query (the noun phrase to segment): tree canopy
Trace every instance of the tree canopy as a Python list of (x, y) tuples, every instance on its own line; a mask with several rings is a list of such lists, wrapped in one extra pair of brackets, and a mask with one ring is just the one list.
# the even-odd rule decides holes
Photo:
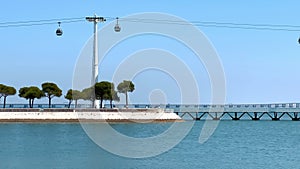
[(113, 106), (112, 102), (115, 101), (119, 102), (120, 101), (120, 97), (118, 96), (118, 92), (114, 90), (112, 90), (111, 93), (107, 94), (104, 96), (104, 100), (109, 100), (110, 102), (110, 108), (113, 108)]
[(124, 80), (124, 81), (120, 83), (117, 87), (118, 92), (123, 93), (125, 94), (126, 98), (126, 107), (128, 107), (128, 92), (133, 92), (135, 89), (135, 87), (133, 83), (131, 82), (133, 81)]
[(100, 100), (100, 108), (104, 107), (103, 106), (103, 100), (109, 100), (111, 108), (112, 108), (112, 101), (118, 101), (119, 99), (119, 98), (116, 91), (115, 90), (114, 84), (110, 82), (106, 81), (102, 81), (95, 84), (95, 93), (96, 99)]
[(1, 84), (0, 85), (0, 98), (3, 97), (4, 97), (3, 109), (4, 107), (5, 109), (6, 103), (7, 96), (14, 95), (16, 94), (16, 89), (14, 87), (8, 86)]
[(135, 89), (135, 87), (133, 83), (132, 82), (132, 81), (125, 80), (119, 84), (117, 88), (118, 92), (122, 93), (133, 92)]
[[(81, 99), (86, 100), (92, 101), (93, 105), (95, 100), (100, 100), (101, 104), (100, 107), (102, 108), (105, 100), (110, 102), (110, 107), (113, 107), (112, 102), (121, 100), (120, 99), (117, 92), (126, 94), (126, 104), (128, 107), (128, 92), (132, 92), (135, 88), (133, 82), (124, 80), (123, 82), (119, 84), (116, 92), (115, 85), (111, 82), (105, 81), (99, 82), (92, 86), (81, 91), (70, 89), (68, 91), (64, 97), (69, 101), (69, 109), (72, 102), (75, 101), (75, 109), (77, 106), (77, 101)], [(49, 108), (51, 108), (51, 100), (55, 97), (60, 97), (62, 94), (62, 90), (54, 83), (46, 82), (41, 85), (41, 89), (35, 86), (25, 87), (20, 88), (18, 92), (18, 96), (24, 98), (29, 101), (29, 107), (33, 109), (34, 101), (35, 99), (39, 99), (43, 97), (47, 97), (49, 101)], [(4, 98), (4, 102), (3, 107), (5, 108), (7, 96), (15, 95), (17, 91), (14, 87), (3, 85), (5, 84), (0, 84), (0, 98)], [(94, 105), (91, 106), (94, 107)]]
[(43, 91), (38, 88), (39, 87), (32, 86), (30, 87), (26, 87), (20, 88), (19, 92), (19, 96), (25, 98), (27, 100), (29, 100), (29, 107), (33, 109), (34, 99), (39, 99), (44, 96), (45, 96)]
[(77, 108), (77, 101), (80, 99), (82, 99), (82, 92), (81, 92), (77, 90), (75, 90), (69, 89), (66, 95), (65, 96), (66, 99), (69, 100), (69, 104), (68, 106), (70, 109), (70, 106), (73, 100), (75, 101), (75, 108)]
[(95, 84), (95, 95), (97, 100), (100, 100), (100, 108), (104, 107), (103, 106), (103, 101), (105, 98), (106, 97), (109, 95), (110, 95), (112, 89), (112, 85), (111, 83), (106, 81), (101, 81), (103, 82), (99, 82)]
[(42, 86), (42, 90), (47, 98), (48, 98), (49, 102), (49, 109), (51, 106), (51, 101), (53, 97), (60, 97), (62, 95), (62, 91), (55, 83), (47, 82), (45, 83), (43, 83)]
[(95, 99), (95, 92), (94, 87), (91, 87), (83, 89), (81, 93), (82, 93), (81, 98), (84, 100), (94, 101)]

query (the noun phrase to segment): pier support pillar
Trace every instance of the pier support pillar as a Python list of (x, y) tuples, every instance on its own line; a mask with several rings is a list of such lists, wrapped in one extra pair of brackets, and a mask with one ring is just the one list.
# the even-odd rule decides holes
[(218, 117), (214, 117), (213, 120), (220, 120), (220, 118)]
[(294, 117), (292, 117), (292, 121), (299, 121), (300, 119), (298, 116), (298, 112), (294, 112)]
[(200, 121), (200, 117), (198, 117), (198, 112), (196, 112), (196, 118), (194, 118), (194, 120), (199, 121)]
[(234, 113), (234, 117), (231, 119), (233, 120), (237, 121), (235, 120), (240, 120), (239, 116), (238, 118), (238, 113), (236, 112)]
[(274, 116), (273, 118), (272, 116), (272, 121), (279, 121), (281, 119), (279, 118), (278, 117), (278, 112), (273, 112)]
[(261, 119), (258, 117), (258, 113), (257, 112), (253, 112), (254, 114), (254, 118), (253, 116), (252, 120), (257, 121)]
[(213, 120), (220, 120), (221, 118), (222, 117), (218, 117), (218, 113), (215, 113), (215, 117), (214, 115)]

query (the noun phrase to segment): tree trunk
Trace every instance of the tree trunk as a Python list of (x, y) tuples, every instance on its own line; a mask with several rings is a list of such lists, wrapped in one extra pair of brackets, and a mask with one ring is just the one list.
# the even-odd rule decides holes
[(4, 99), (3, 108), (5, 108), (6, 102), (6, 97), (8, 96), (4, 96)]
[(34, 100), (35, 99), (31, 99), (31, 104), (30, 108), (33, 108)]
[(103, 98), (100, 98), (100, 108), (104, 108), (102, 106), (103, 100)]
[(111, 98), (110, 102), (110, 106), (111, 110), (113, 107), (112, 103), (113, 101)]
[(50, 96), (48, 97), (49, 101), (49, 108), (51, 108), (51, 97)]
[(29, 99), (29, 108), (31, 108), (31, 99)]
[(126, 98), (126, 108), (128, 108), (128, 92), (125, 92)]
[(77, 108), (77, 101), (79, 100), (75, 100), (75, 108)]
[(69, 100), (68, 108), (70, 108), (72, 101), (73, 100)]
[(91, 102), (92, 100), (92, 108), (95, 108), (94, 100), (96, 99), (92, 99)]

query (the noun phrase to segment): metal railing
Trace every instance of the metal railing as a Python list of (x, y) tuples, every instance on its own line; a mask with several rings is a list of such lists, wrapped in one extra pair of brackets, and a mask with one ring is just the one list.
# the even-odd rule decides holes
[[(276, 103), (274, 104), (201, 104), (197, 105), (193, 104), (189, 105), (185, 104), (131, 104), (127, 107), (132, 108), (156, 108), (177, 109), (186, 109), (190, 108), (191, 109), (212, 108), (300, 108), (300, 103)], [(5, 108), (30, 108), (28, 104), (6, 104)], [(52, 104), (50, 108), (58, 108), (62, 109), (63, 108), (68, 108), (69, 106), (68, 104)], [(44, 109), (49, 108), (49, 104), (34, 104), (33, 107), (34, 108)], [(92, 104), (77, 104), (77, 108), (92, 108)], [(123, 104), (114, 104), (113, 107), (116, 108), (123, 108), (126, 106)], [(104, 108), (110, 108), (110, 104), (104, 104)], [(70, 108), (75, 108), (75, 104), (70, 104)], [(0, 108), (2, 108), (4, 104), (0, 104)]]

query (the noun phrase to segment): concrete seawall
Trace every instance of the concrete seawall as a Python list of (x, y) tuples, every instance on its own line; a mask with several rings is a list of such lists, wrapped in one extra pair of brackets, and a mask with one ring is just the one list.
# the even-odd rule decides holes
[(169, 121), (182, 121), (182, 119), (171, 110), (157, 109), (0, 109), (0, 122), (79, 122), (91, 122), (96, 121), (116, 122), (136, 122)]

